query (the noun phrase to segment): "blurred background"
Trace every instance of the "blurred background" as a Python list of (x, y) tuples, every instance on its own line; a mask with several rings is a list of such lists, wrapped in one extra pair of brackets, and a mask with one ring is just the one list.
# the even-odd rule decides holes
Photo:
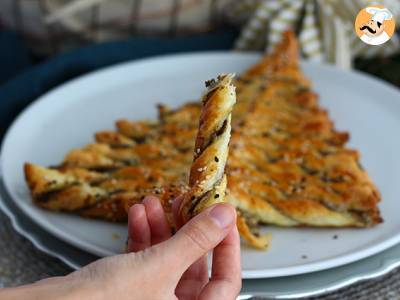
[(398, 20), (400, 13), (400, 0), (374, 1), (358, 0), (134, 0), (0, 0), (0, 102), (3, 112), (0, 124), (0, 137), (18, 112), (34, 99), (53, 87), (69, 79), (101, 67), (128, 60), (169, 53), (206, 50), (269, 51), (279, 42), (282, 32), (290, 28), (297, 33), (303, 58), (318, 62), (334, 64), (341, 68), (355, 68), (371, 73), (396, 85), (400, 85), (399, 31), (383, 46), (369, 46), (361, 42), (354, 32), (354, 21), (359, 11), (369, 5), (380, 4), (388, 8)]

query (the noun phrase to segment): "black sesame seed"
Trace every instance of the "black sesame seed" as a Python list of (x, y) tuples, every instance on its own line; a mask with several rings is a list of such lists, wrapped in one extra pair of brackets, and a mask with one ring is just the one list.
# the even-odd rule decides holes
[(215, 79), (210, 79), (212, 80), (206, 80), (205, 82), (205, 86), (208, 87), (214, 84), (215, 84)]
[(215, 162), (219, 162), (219, 161), (218, 157), (215, 156), (214, 158)]
[(219, 198), (219, 194), (215, 194), (214, 198), (216, 199)]

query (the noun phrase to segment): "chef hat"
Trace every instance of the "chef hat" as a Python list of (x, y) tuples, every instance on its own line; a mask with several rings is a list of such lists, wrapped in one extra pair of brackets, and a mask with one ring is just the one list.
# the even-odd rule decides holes
[(386, 20), (390, 20), (392, 18), (392, 14), (391, 13), (388, 9), (384, 8), (368, 7), (367, 6), (366, 10), (368, 13), (373, 15), (371, 19), (374, 21), (381, 23), (382, 23)]

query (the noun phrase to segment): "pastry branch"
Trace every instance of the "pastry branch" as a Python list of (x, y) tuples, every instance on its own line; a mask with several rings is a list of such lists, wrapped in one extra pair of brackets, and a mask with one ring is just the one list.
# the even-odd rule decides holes
[(216, 203), (224, 202), (227, 182), (226, 177), (224, 173), (229, 149), (228, 149), (231, 133), (231, 113), (236, 100), (235, 88), (232, 84), (233, 74), (224, 74), (215, 79), (206, 82), (207, 90), (202, 98), (202, 108), (200, 116), (199, 127), (195, 144), (194, 156), (189, 177), (189, 190), (184, 196), (180, 211), (184, 221), (187, 221), (204, 209)]

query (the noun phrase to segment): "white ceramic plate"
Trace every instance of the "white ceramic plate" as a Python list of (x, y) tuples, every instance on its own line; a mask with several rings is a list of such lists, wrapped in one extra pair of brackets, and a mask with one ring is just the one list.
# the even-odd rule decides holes
[[(295, 298), (300, 298), (318, 295), (333, 291), (361, 281), (378, 277), (387, 273), (400, 265), (400, 245), (398, 244), (380, 253), (353, 263), (323, 271), (314, 272), (307, 274), (283, 277), (262, 279), (250, 279), (244, 280), (240, 296), (236, 299), (253, 299), (254, 296), (261, 297), (267, 297), (268, 299)], [(21, 234), (30, 240), (36, 247), (50, 255), (58, 258), (74, 269), (78, 269), (95, 260), (97, 257), (80, 250), (54, 237), (31, 220), (18, 208), (5, 190), (1, 180), (0, 181), (0, 209), (5, 212), (12, 222), (14, 228)]]
[[(8, 131), (2, 149), (1, 164), (6, 188), (18, 206), (38, 224), (61, 239), (91, 253), (102, 256), (120, 252), (124, 245), (125, 226), (44, 211), (32, 205), (23, 177), (22, 166), (25, 160), (47, 166), (59, 163), (68, 149), (81, 146), (93, 140), (93, 132), (113, 128), (113, 121), (119, 118), (141, 119), (156, 117), (155, 104), (161, 102), (177, 106), (189, 100), (197, 99), (202, 92), (204, 80), (222, 72), (240, 72), (258, 60), (259, 56), (254, 54), (222, 53), (197, 53), (148, 59), (108, 68), (72, 81), (46, 94), (24, 111)], [(400, 240), (400, 220), (397, 215), (400, 205), (397, 198), (400, 193), (400, 161), (395, 155), (400, 149), (400, 139), (396, 138), (400, 129), (400, 94), (398, 90), (380, 81), (358, 73), (342, 71), (331, 67), (304, 63), (302, 68), (313, 81), (316, 90), (321, 96), (321, 104), (328, 108), (339, 129), (348, 129), (352, 136), (350, 145), (361, 150), (363, 164), (379, 187), (384, 198), (381, 208), (385, 223), (371, 229), (296, 229), (268, 228), (273, 234), (273, 244), (267, 253), (243, 247), (243, 277), (250, 278), (285, 276), (323, 270), (358, 260), (388, 248)], [(333, 235), (338, 235), (339, 239), (333, 239)]]

